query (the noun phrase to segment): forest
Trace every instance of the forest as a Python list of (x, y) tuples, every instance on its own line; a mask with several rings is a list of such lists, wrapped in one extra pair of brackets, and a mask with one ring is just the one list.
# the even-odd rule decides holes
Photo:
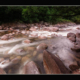
[(80, 23), (80, 6), (0, 6), (0, 25), (1, 23), (12, 22), (17, 21), (27, 23), (32, 23), (41, 21), (55, 23), (64, 22), (62, 23), (67, 22), (71, 22)]

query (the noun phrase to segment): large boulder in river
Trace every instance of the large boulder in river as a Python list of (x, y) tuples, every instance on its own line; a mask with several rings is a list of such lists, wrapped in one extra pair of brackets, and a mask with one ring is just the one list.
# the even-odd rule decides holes
[(40, 71), (38, 65), (33, 61), (29, 61), (31, 62), (26, 63), (22, 70), (22, 74), (40, 74)]
[(73, 42), (76, 42), (76, 35), (73, 33), (68, 33), (67, 36), (67, 38)]
[(43, 53), (43, 60), (44, 68), (47, 74), (59, 74), (66, 73), (70, 73), (70, 71), (64, 66), (63, 62), (54, 55), (49, 52), (46, 51), (46, 49)]
[(80, 38), (80, 33), (76, 33), (76, 37), (79, 38)]
[(44, 43), (39, 44), (36, 48), (38, 52), (39, 51), (44, 50), (48, 48), (48, 45)]
[(72, 37), (76, 38), (76, 35), (73, 33), (68, 33), (67, 36), (67, 38)]
[(6, 74), (6, 73), (1, 67), (0, 70), (0, 74)]
[(73, 42), (76, 42), (76, 38), (73, 37), (69, 37), (68, 39)]

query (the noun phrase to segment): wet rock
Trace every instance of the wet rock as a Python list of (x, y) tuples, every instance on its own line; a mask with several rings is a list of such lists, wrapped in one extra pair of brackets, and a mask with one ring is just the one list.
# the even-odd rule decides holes
[(40, 35), (39, 37), (38, 35), (38, 39), (47, 39), (46, 36)]
[(2, 30), (2, 26), (0, 26), (0, 30)]
[(68, 33), (67, 36), (67, 38), (71, 37), (76, 38), (76, 35), (73, 33)]
[(43, 62), (45, 70), (47, 74), (59, 74), (66, 73), (64, 74), (69, 73), (72, 72), (66, 68), (61, 60), (59, 59), (54, 55), (44, 50), (43, 55)]
[(38, 34), (31, 34), (28, 36), (34, 38), (38, 37)]
[(59, 67), (51, 56), (48, 52), (44, 51), (43, 54), (43, 62), (44, 68), (47, 74), (61, 74), (61, 72), (59, 68)]
[(34, 51), (33, 54), (34, 57), (37, 53), (37, 51)]
[(18, 56), (16, 57), (10, 61), (14, 63), (12, 64), (16, 64), (20, 62), (21, 60), (21, 56)]
[(76, 54), (75, 56), (80, 59), (80, 54)]
[(9, 61), (11, 60), (7, 59), (1, 62), (3, 64), (11, 62)]
[(32, 31), (36, 31), (36, 28), (34, 27), (32, 27), (28, 30)]
[(77, 69), (73, 71), (72, 74), (80, 74), (80, 69)]
[(37, 60), (42, 61), (43, 59), (43, 53), (39, 53), (37, 57)]
[(69, 68), (73, 71), (80, 68), (79, 67), (78, 65), (71, 64), (73, 65), (69, 65)]
[(24, 49), (19, 49), (21, 48), (17, 49), (16, 48), (17, 55), (25, 55), (26, 53)]
[(10, 68), (8, 71), (8, 74), (12, 72), (12, 70)]
[(6, 74), (6, 73), (1, 67), (0, 70), (0, 74)]
[(27, 56), (23, 56), (25, 57), (22, 57), (21, 62), (22, 63), (23, 63), (29, 59)]
[(78, 66), (80, 67), (80, 61), (77, 61)]
[(49, 27), (49, 31), (56, 32), (60, 29), (57, 27)]
[(71, 50), (76, 51), (80, 51), (80, 44), (76, 45), (75, 44), (73, 48), (71, 48)]
[(72, 37), (67, 38), (73, 42), (76, 42), (76, 38)]
[(35, 50), (35, 47), (27, 47), (27, 50), (31, 51)]
[(5, 35), (4, 34), (1, 38), (1, 40), (8, 40), (9, 38), (9, 36)]
[(39, 68), (35, 62), (33, 61), (31, 61), (26, 64), (25, 65), (22, 70), (23, 70), (22, 73), (23, 74), (40, 74)]
[(76, 36), (76, 43), (80, 44), (80, 38), (77, 38)]
[(23, 41), (25, 42), (23, 43), (31, 43), (31, 40), (27, 39)]
[(56, 32), (60, 29), (57, 27), (44, 27), (43, 30), (48, 31)]
[(76, 37), (79, 38), (80, 38), (80, 33), (76, 33)]
[(39, 44), (36, 48), (38, 50), (36, 51), (44, 50), (48, 48), (48, 45), (44, 43)]

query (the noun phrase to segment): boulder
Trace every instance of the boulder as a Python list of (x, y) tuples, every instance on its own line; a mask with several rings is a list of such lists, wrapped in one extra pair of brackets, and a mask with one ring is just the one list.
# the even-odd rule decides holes
[(40, 74), (40, 72), (39, 68), (35, 62), (33, 61), (31, 61), (26, 64), (25, 65), (22, 70), (22, 74)]
[(13, 59), (10, 61), (14, 64), (18, 64), (21, 60), (21, 56), (18, 56)]
[(2, 26), (0, 26), (0, 30), (2, 30)]
[(67, 38), (73, 42), (76, 42), (76, 38), (72, 37)]
[(39, 44), (36, 48), (38, 52), (39, 51), (44, 50), (48, 48), (48, 45), (44, 43)]
[(80, 33), (76, 33), (76, 37), (79, 38), (80, 38)]
[(76, 51), (80, 51), (80, 44), (76, 45), (75, 44), (73, 48), (71, 48), (71, 50)]
[(1, 38), (1, 40), (8, 40), (9, 38), (9, 36), (7, 35), (3, 35)]
[(32, 31), (36, 31), (37, 29), (34, 27), (32, 27), (28, 30)]
[(77, 69), (73, 71), (72, 74), (80, 74), (80, 69)]
[(46, 39), (46, 36), (41, 35), (37, 37), (39, 38), (37, 39)]
[(60, 29), (57, 27), (48, 27), (49, 29), (49, 31), (56, 32)]
[(69, 65), (69, 68), (73, 71), (80, 68), (79, 67), (78, 65), (71, 64), (73, 65)]
[(54, 32), (56, 32), (60, 29), (57, 27), (44, 27), (43, 30)]
[(32, 42), (28, 39), (24, 40), (24, 43), (30, 43)]
[(6, 73), (1, 67), (0, 70), (0, 74), (6, 74)]
[(71, 72), (64, 66), (63, 62), (54, 55), (49, 52), (45, 50), (44, 49), (43, 56), (43, 62), (45, 70), (47, 74), (59, 74), (66, 73), (64, 74), (69, 73)]
[(73, 33), (68, 33), (67, 36), (67, 38), (71, 37), (76, 38), (76, 35)]

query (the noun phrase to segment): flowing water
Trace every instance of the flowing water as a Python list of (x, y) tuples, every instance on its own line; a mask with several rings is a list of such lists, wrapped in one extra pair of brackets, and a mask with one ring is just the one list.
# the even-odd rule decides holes
[[(65, 50), (69, 49), (68, 48), (70, 48), (74, 45), (68, 41), (68, 40), (64, 37), (68, 34), (67, 33), (71, 32), (76, 33), (76, 32), (80, 32), (80, 30), (79, 30), (75, 28), (80, 27), (80, 25), (75, 25), (77, 26), (69, 26), (66, 28), (60, 28), (58, 32), (52, 32), (52, 33), (44, 31), (40, 31), (32, 32), (32, 34), (34, 33), (48, 35), (46, 34), (51, 34), (53, 33), (58, 35), (60, 36), (62, 36), (60, 35), (65, 36), (61, 38), (63, 39), (60, 39), (61, 40), (65, 40), (64, 44), (65, 43), (64, 45), (63, 42), (64, 41), (60, 41), (60, 43), (58, 39), (58, 41), (57, 40), (57, 38), (55, 37), (49, 38), (44, 40), (36, 39), (38, 38), (31, 40), (34, 42), (27, 44), (26, 42), (24, 45), (23, 41), (27, 38), (30, 38), (26, 36), (27, 37), (23, 36), (19, 36), (19, 39), (17, 36), (15, 39), (11, 40), (0, 40), (0, 67), (4, 69), (5, 70), (7, 74), (22, 74), (21, 71), (22, 67), (27, 63), (32, 60), (36, 62), (40, 67), (42, 73), (45, 73), (44, 69), (42, 68), (43, 66), (41, 64), (43, 60), (42, 54), (43, 50), (41, 51), (37, 51), (36, 48), (39, 44), (44, 42), (45, 43), (50, 46), (52, 43), (52, 45), (56, 43), (57, 42), (55, 41), (59, 42), (55, 45), (59, 45), (57, 47), (60, 46), (61, 48), (62, 49), (62, 47), (67, 46), (65, 45), (68, 44), (69, 44), (69, 46), (67, 49), (67, 47), (64, 48), (66, 48)], [(71, 57), (69, 58), (70, 57), (65, 54), (67, 53), (69, 52), (66, 51), (66, 53), (63, 49), (61, 52), (60, 48), (58, 51), (58, 49), (56, 50), (58, 52), (55, 52), (55, 51), (54, 49), (53, 54), (58, 53), (58, 56), (60, 57), (62, 61), (64, 61), (66, 57), (66, 61), (68, 59), (70, 60), (70, 65), (72, 63), (70, 59)], [(4, 35), (5, 34), (9, 33), (9, 31), (3, 30), (0, 31), (0, 36)], [(64, 54), (63, 55), (65, 56), (61, 56), (59, 53), (61, 53), (64, 52)], [(67, 67), (68, 65), (64, 63)], [(15, 59), (19, 58), (18, 59), (18, 60)], [(62, 44), (62, 46), (60, 45)], [(49, 50), (51, 50), (50, 48)]]

